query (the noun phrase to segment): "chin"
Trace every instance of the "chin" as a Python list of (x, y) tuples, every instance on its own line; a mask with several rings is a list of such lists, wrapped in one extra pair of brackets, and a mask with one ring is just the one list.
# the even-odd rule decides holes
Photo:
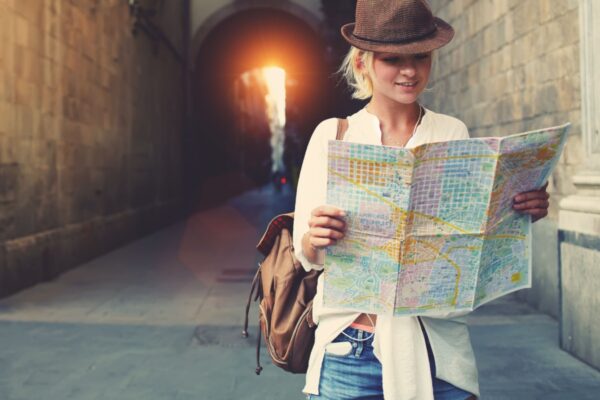
[(398, 103), (407, 105), (415, 103), (418, 100), (418, 96), (394, 96), (389, 98)]

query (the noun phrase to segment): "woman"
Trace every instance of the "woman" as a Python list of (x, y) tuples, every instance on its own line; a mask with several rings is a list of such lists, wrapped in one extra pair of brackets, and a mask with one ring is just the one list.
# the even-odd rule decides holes
[[(398, 317), (364, 314), (323, 307), (323, 283), (321, 274), (313, 307), (313, 318), (318, 324), (304, 389), (309, 399), (470, 399), (479, 397), (477, 370), (466, 324), (460, 312), (435, 317)], [(357, 99), (369, 99), (367, 106), (348, 118), (348, 128), (343, 140), (361, 143), (411, 148), (426, 143), (469, 138), (466, 126), (458, 119), (429, 110), (418, 104), (418, 98), (427, 85), (432, 65), (433, 51), (448, 43), (455, 34), (451, 26), (433, 15), (424, 0), (357, 0), (356, 22), (342, 26), (342, 34), (352, 47), (341, 68)], [(326, 204), (327, 142), (336, 138), (338, 120), (330, 119), (319, 124), (310, 140), (302, 167), (297, 190), (294, 230), (294, 246), (296, 255), (306, 269), (322, 269), (324, 249), (344, 237), (344, 211)], [(547, 215), (548, 197), (545, 187), (537, 191), (522, 193), (515, 197), (515, 210), (529, 214), (536, 220)]]

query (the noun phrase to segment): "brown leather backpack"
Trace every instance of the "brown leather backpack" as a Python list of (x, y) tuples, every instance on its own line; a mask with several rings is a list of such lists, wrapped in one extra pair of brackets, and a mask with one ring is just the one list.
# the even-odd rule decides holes
[[(272, 219), (257, 246), (258, 250), (265, 256), (254, 277), (246, 308), (243, 336), (248, 338), (248, 314), (253, 295), (255, 301), (259, 300), (259, 327), (256, 354), (257, 366), (255, 371), (258, 376), (262, 370), (260, 363), (260, 351), (261, 333), (264, 338), (270, 356), (274, 364), (287, 371), (294, 373), (303, 373), (307, 371), (309, 357), (313, 345), (316, 326), (312, 319), (312, 305), (316, 290), (318, 277), (322, 271), (312, 270), (307, 273), (295, 256), (292, 239), (293, 221), (293, 213), (279, 215)], [(347, 120), (338, 120), (337, 140), (342, 140), (347, 127)]]
[(306, 272), (294, 255), (292, 240), (293, 213), (278, 215), (272, 220), (257, 247), (265, 257), (255, 276), (246, 308), (246, 317), (243, 335), (247, 337), (248, 313), (251, 299), (254, 293), (255, 301), (260, 298), (259, 311), (259, 330), (257, 348), (257, 362), (256, 373), (260, 374), (262, 369), (259, 359), (261, 332), (273, 363), (287, 371), (295, 373), (306, 373), (309, 355), (314, 341), (315, 325), (312, 320), (312, 303), (316, 290), (317, 280), (321, 271)]

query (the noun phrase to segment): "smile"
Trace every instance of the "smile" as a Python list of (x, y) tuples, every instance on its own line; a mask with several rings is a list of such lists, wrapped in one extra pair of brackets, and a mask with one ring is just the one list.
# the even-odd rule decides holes
[(418, 82), (414, 81), (416, 82), (400, 82), (395, 84), (398, 85), (406, 87), (414, 87), (416, 86)]

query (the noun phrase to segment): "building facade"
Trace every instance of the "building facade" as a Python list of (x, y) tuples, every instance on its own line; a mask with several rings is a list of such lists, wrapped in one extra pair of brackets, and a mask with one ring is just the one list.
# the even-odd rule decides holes
[(549, 217), (534, 224), (533, 265), (533, 288), (518, 293), (522, 299), (558, 319), (560, 326), (560, 343), (563, 348), (596, 368), (600, 368), (600, 320), (595, 317), (600, 303), (600, 124), (600, 29), (600, 3), (593, 0), (457, 0), (451, 1), (431, 0), (432, 9), (456, 28), (456, 37), (448, 47), (441, 50), (426, 100), (432, 108), (461, 118), (468, 126), (472, 136), (502, 136), (527, 130), (571, 122), (572, 128), (564, 153), (549, 183), (551, 205)]
[(45, 1), (32, 0), (14, 1), (0, 0), (0, 182), (0, 295), (7, 295), (25, 287), (47, 280), (68, 269), (152, 231), (177, 217), (182, 199), (181, 160), (183, 121), (183, 64), (174, 54), (183, 51), (182, 2), (167, 2), (153, 21), (174, 47), (171, 51), (162, 44), (149, 40), (145, 33), (131, 34), (134, 21), (128, 2), (122, 0), (84, 1), (51, 0)]

